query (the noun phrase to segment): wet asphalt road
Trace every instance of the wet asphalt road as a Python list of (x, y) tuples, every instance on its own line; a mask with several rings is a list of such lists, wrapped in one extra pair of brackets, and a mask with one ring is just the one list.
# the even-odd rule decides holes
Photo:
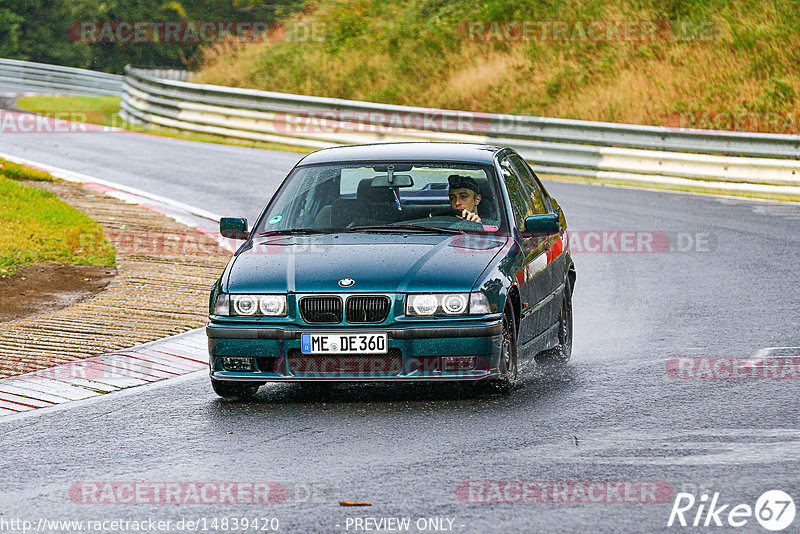
[[(142, 519), (171, 520), (233, 517), (278, 518), (281, 532), (355, 532), (348, 518), (409, 517), (412, 532), (419, 518), (450, 518), (456, 532), (563, 532), (724, 531), (732, 528), (667, 528), (674, 492), (706, 488), (725, 504), (754, 503), (765, 490), (782, 489), (800, 503), (800, 383), (796, 380), (676, 380), (666, 375), (667, 360), (678, 357), (748, 357), (764, 347), (800, 347), (796, 268), (800, 254), (800, 206), (775, 203), (556, 182), (545, 183), (562, 205), (583, 246), (590, 232), (634, 231), (663, 233), (685, 251), (650, 253), (574, 252), (578, 277), (574, 293), (575, 344), (572, 361), (562, 369), (528, 367), (521, 386), (508, 396), (488, 395), (468, 388), (380, 384), (336, 387), (323, 391), (287, 384), (265, 386), (254, 402), (240, 403), (216, 399), (205, 375), (196, 374), (111, 395), (0, 419), (0, 527), (3, 519)], [(20, 134), (0, 137), (0, 151), (144, 189), (223, 214), (255, 215), (299, 155), (124, 134)], [(284, 502), (268, 505), (217, 505), (81, 504), (70, 499), (69, 488), (79, 482), (274, 481), (288, 488)], [(455, 490), (464, 482), (483, 481), (651, 481), (671, 490), (659, 503), (464, 503)], [(340, 500), (369, 500), (370, 508), (341, 508)], [(767, 532), (752, 518), (738, 532)], [(787, 531), (800, 531), (800, 517)], [(309, 487), (317, 496), (305, 498)]]

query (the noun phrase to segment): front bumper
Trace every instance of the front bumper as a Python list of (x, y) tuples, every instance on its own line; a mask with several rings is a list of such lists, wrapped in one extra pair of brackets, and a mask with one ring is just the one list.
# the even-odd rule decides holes
[[(502, 340), (502, 319), (494, 319), (486, 321), (467, 321), (457, 324), (419, 324), (412, 326), (375, 326), (355, 328), (329, 327), (304, 327), (277, 325), (246, 326), (211, 322), (208, 326), (210, 375), (214, 380), (267, 382), (274, 381), (398, 381), (479, 380), (497, 374)], [(355, 332), (386, 332), (388, 336), (388, 353), (384, 355), (304, 355), (300, 353), (300, 333), (317, 332)], [(250, 358), (253, 371), (240, 371), (226, 370), (223, 361), (227, 358)]]

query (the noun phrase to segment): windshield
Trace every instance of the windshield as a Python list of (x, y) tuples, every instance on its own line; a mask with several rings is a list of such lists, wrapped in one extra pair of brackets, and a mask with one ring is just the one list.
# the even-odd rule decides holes
[(478, 233), (506, 233), (507, 229), (494, 171), (491, 166), (469, 164), (437, 163), (382, 162), (308, 166), (296, 168), (273, 199), (255, 231), (255, 235), (296, 230), (333, 232), (348, 231), (391, 231), (392, 227), (398, 227), (398, 231), (422, 231), (433, 229)]

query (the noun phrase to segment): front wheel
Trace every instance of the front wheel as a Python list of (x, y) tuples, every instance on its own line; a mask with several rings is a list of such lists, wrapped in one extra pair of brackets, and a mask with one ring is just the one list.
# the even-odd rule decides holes
[(554, 348), (543, 351), (536, 356), (535, 360), (539, 363), (549, 363), (564, 364), (570, 359), (572, 348), (573, 326), (572, 313), (571, 288), (568, 282), (565, 286), (562, 302), (562, 307), (559, 316), (558, 345)]
[(211, 379), (212, 388), (218, 396), (229, 399), (240, 399), (244, 400), (252, 398), (256, 393), (261, 385), (260, 383), (244, 382), (222, 381)]
[(498, 367), (500, 372), (497, 378), (489, 379), (489, 384), (497, 390), (503, 393), (507, 393), (511, 391), (518, 381), (518, 367), (515, 323), (511, 312), (507, 310), (503, 315), (502, 326), (502, 343)]

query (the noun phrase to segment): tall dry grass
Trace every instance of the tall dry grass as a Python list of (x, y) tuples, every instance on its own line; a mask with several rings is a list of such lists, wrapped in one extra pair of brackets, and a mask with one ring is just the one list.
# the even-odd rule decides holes
[[(800, 133), (800, 88), (800, 4), (790, 0), (751, 3), (744, 0), (670, 0), (658, 3), (587, 0), (570, 4), (552, 4), (541, 0), (435, 1), (409, 0), (393, 2), (319, 0), (284, 22), (288, 28), (314, 24), (317, 40), (306, 42), (280, 40), (280, 34), (269, 42), (241, 45), (222, 45), (205, 49), (198, 77), (201, 82), (286, 92), (400, 104), (643, 124), (697, 126)], [(476, 42), (465, 39), (465, 20), (596, 21), (690, 21), (711, 29), (714, 38), (691, 41), (660, 40), (653, 42), (586, 41)]]

